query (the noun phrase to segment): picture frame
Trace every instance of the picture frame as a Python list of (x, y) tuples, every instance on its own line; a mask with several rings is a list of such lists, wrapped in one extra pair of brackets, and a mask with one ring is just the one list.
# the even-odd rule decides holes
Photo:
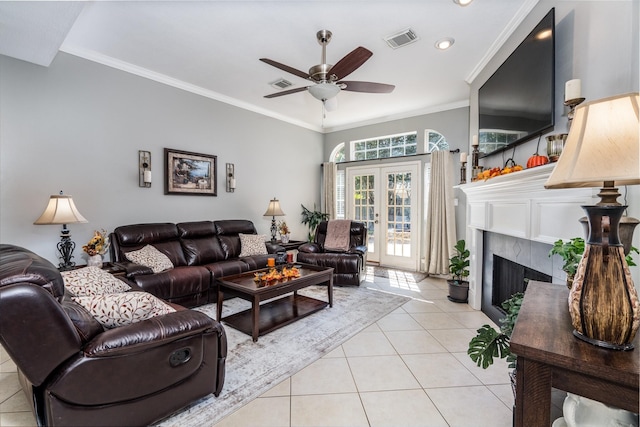
[(217, 156), (166, 148), (164, 149), (165, 159), (165, 195), (188, 195), (217, 196)]

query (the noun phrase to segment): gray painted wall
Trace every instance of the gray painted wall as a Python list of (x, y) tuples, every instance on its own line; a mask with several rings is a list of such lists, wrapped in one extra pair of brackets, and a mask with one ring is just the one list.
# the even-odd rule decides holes
[[(259, 232), (269, 234), (270, 220), (262, 216), (271, 198), (278, 197), (294, 238), (302, 238), (307, 234), (300, 222), (300, 204), (311, 205), (319, 200), (320, 166), (323, 156), (323, 138), (321, 134), (69, 55), (61, 52), (48, 69), (0, 55), (0, 242), (26, 246), (57, 264), (55, 245), (59, 239), (59, 225), (32, 225), (46, 206), (49, 196), (62, 190), (72, 196), (80, 212), (88, 219), (89, 224), (71, 224), (72, 239), (76, 242), (75, 262), (84, 263), (80, 246), (87, 243), (95, 229), (113, 230), (115, 226), (144, 222), (174, 222), (196, 220), (243, 218), (253, 220)], [(164, 147), (208, 154), (217, 155), (218, 197), (171, 195), (164, 195), (163, 152)], [(152, 152), (153, 185), (148, 189), (138, 187), (138, 153), (140, 149)], [(224, 168), (226, 162), (235, 163), (237, 186), (235, 193), (225, 193)]]

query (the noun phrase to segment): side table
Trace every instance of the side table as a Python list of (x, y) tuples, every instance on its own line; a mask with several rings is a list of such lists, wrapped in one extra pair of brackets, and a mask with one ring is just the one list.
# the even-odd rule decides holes
[(609, 350), (591, 345), (574, 337), (568, 307), (568, 290), (565, 286), (531, 281), (528, 286), (510, 342), (511, 351), (517, 355), (516, 382), (515, 427), (550, 426), (551, 388), (553, 387), (635, 413), (639, 413), (640, 349), (640, 334), (634, 340), (635, 350), (626, 352)]

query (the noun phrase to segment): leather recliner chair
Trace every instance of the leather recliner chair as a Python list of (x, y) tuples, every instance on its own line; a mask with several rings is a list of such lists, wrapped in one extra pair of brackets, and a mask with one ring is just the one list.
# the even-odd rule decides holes
[(201, 313), (172, 305), (177, 311), (125, 326), (105, 330), (84, 308), (67, 297), (61, 275), (49, 261), (23, 248), (2, 244), (0, 248), (0, 342), (17, 366), (19, 379), (40, 426), (120, 426), (147, 425), (166, 417), (196, 400), (212, 393), (218, 396), (224, 383), (226, 352), (226, 336), (221, 324)]
[(324, 244), (326, 240), (328, 221), (323, 221), (317, 226), (313, 243), (305, 243), (298, 248), (297, 260), (298, 262), (334, 268), (334, 277), (333, 281), (334, 285), (353, 285), (358, 286), (365, 276), (367, 249), (367, 229), (364, 223), (351, 221), (350, 232), (350, 242), (348, 251), (331, 251), (325, 249)]

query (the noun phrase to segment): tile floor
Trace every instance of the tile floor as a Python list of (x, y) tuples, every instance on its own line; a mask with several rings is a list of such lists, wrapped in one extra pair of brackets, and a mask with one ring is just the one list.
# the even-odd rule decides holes
[[(466, 354), (468, 343), (478, 327), (491, 322), (482, 312), (472, 310), (467, 304), (455, 304), (447, 300), (447, 285), (444, 279), (428, 278), (418, 283), (410, 276), (399, 272), (390, 272), (389, 279), (369, 275), (361, 286), (408, 296), (412, 299), (334, 350), (219, 422), (215, 427), (248, 426), (252, 427), (271, 426), (350, 426), (414, 426), (507, 427), (512, 425), (513, 396), (509, 382), (507, 364), (502, 359), (486, 370), (476, 367)], [(0, 346), (0, 427), (36, 425), (28, 403), (18, 383), (15, 366)], [(554, 394), (554, 413), (560, 417), (563, 395), (559, 392)]]

